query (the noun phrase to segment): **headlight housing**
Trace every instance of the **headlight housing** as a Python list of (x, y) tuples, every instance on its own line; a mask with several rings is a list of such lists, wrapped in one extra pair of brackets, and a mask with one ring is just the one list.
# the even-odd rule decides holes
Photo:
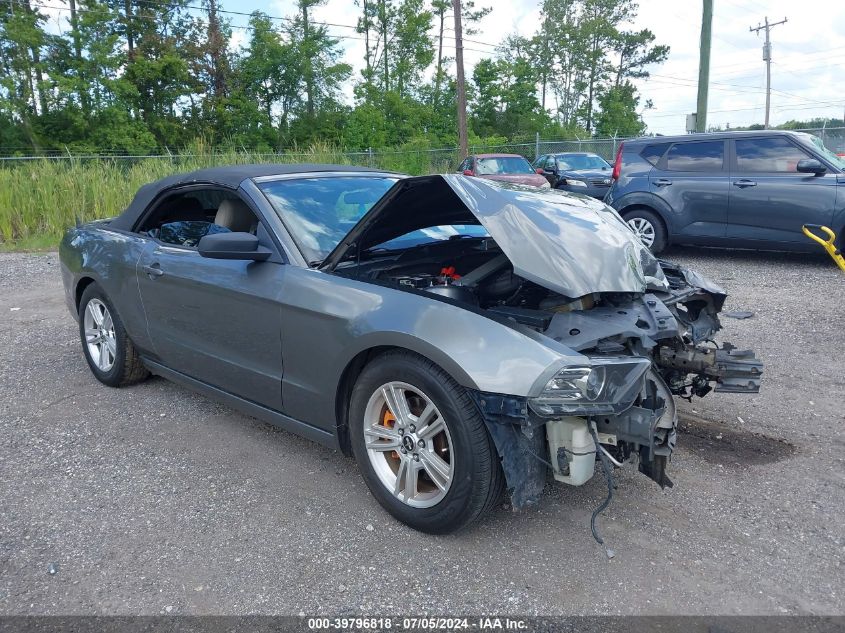
[(649, 359), (632, 357), (596, 357), (589, 357), (589, 365), (568, 366), (560, 370), (545, 384), (536, 397), (529, 398), (529, 405), (534, 412), (541, 416), (618, 414), (630, 407), (642, 388), (645, 375), (651, 365)]
[(585, 181), (576, 179), (568, 178), (563, 179), (564, 184), (571, 186), (580, 187), (587, 187), (587, 183)]

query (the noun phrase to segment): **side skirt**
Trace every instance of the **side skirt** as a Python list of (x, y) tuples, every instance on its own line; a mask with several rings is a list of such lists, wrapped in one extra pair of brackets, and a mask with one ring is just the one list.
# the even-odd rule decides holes
[(250, 401), (171, 369), (147, 358), (142, 358), (144, 365), (153, 373), (195, 391), (244, 413), (335, 450), (340, 448), (336, 435), (290, 417), (271, 409)]

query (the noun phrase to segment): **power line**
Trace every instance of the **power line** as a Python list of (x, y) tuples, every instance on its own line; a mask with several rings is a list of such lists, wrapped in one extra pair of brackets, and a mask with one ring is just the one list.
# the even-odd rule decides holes
[[(668, 84), (661, 88), (650, 88), (651, 91), (665, 89), (669, 89), (673, 87), (687, 87), (692, 88), (696, 85), (694, 80), (683, 78), (653, 74), (649, 82)], [(761, 94), (765, 93), (765, 89), (758, 86), (750, 86), (739, 84), (731, 84), (720, 82), (709, 82), (717, 85), (711, 89), (720, 91), (733, 93), (737, 92)], [(840, 102), (840, 100), (820, 100), (777, 89), (771, 88), (772, 92), (797, 99), (808, 103), (829, 104), (835, 104)], [(664, 79), (671, 79), (676, 81), (667, 81)], [(719, 86), (727, 86), (724, 88)]]

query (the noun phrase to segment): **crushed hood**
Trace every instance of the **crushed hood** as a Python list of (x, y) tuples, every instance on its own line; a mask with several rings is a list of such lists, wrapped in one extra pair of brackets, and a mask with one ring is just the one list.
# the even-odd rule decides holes
[(575, 194), (452, 174), (402, 179), (387, 192), (354, 227), (322, 264), (321, 268), (331, 270), (344, 258), (413, 231), (429, 227), (453, 224), (481, 224), (511, 262), (517, 275), (568, 297), (577, 297), (596, 292), (643, 292), (648, 288), (665, 290), (668, 286), (657, 261), (628, 228), (618, 214), (600, 201)]

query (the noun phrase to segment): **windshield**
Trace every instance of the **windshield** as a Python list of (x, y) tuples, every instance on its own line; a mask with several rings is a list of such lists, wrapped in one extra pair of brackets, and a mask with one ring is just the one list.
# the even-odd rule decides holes
[(488, 158), (478, 158), (476, 161), (476, 175), (524, 174), (534, 174), (534, 170), (526, 159), (521, 157), (492, 157)]
[(287, 228), (309, 262), (320, 262), (337, 246), (340, 241), (370, 208), (397, 182), (397, 178), (388, 177), (360, 176), (356, 175), (292, 179), (264, 182), (257, 184), (261, 189)]
[(569, 170), (610, 169), (609, 163), (602, 158), (596, 155), (565, 155), (556, 157), (558, 168), (562, 170)]
[(845, 157), (838, 156), (824, 145), (824, 142), (818, 137), (814, 135), (808, 135), (811, 141), (816, 147), (817, 151), (820, 153), (830, 162), (841, 169), (845, 169)]

